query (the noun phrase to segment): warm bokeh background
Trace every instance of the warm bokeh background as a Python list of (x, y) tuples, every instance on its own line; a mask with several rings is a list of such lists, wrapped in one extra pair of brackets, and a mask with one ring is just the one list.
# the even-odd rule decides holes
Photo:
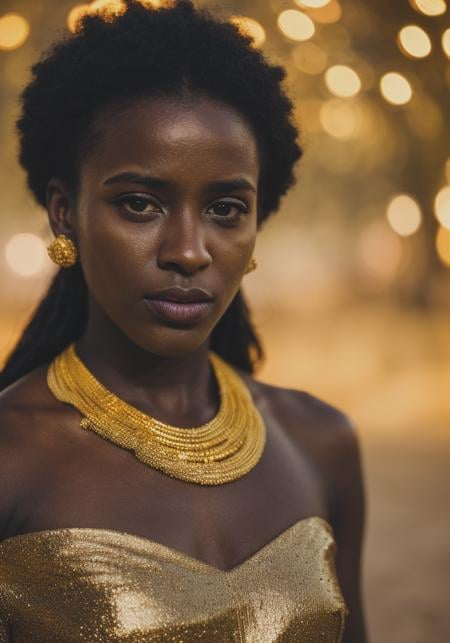
[[(233, 18), (254, 35), (255, 45), (287, 68), (287, 83), (303, 133), (305, 155), (298, 172), (299, 181), (260, 236), (256, 253), (259, 268), (245, 279), (245, 286), (268, 357), (259, 377), (277, 384), (306, 390), (346, 411), (359, 429), (367, 485), (368, 511), (365, 565), (365, 591), (370, 637), (376, 643), (442, 643), (450, 641), (450, 514), (450, 134), (449, 130), (450, 46), (450, 12), (444, 0), (315, 0), (201, 0), (225, 18)], [(1, 364), (54, 271), (44, 249), (51, 237), (44, 211), (36, 207), (26, 190), (24, 175), (18, 165), (14, 122), (18, 112), (17, 96), (28, 79), (30, 63), (77, 18), (74, 3), (67, 0), (2, 0), (0, 15), (0, 275), (0, 362)], [(120, 2), (91, 2), (91, 7)]]

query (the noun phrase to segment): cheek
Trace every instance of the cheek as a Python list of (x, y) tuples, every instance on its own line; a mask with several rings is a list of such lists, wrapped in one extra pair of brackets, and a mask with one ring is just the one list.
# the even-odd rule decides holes
[(246, 267), (253, 253), (256, 240), (256, 227), (248, 226), (233, 237), (224, 240), (223, 236), (215, 240), (213, 254), (215, 267), (223, 288), (223, 293), (228, 300), (231, 300), (236, 293), (239, 287)]
[(128, 230), (122, 225), (115, 225), (114, 218), (109, 211), (106, 215), (99, 207), (93, 214), (90, 210), (86, 217), (82, 217), (80, 228), (80, 258), (88, 285), (94, 296), (105, 308), (115, 307), (121, 303), (132, 300), (141, 287), (140, 281), (148, 268), (148, 260), (151, 249), (143, 241), (144, 235), (139, 234), (137, 226)]

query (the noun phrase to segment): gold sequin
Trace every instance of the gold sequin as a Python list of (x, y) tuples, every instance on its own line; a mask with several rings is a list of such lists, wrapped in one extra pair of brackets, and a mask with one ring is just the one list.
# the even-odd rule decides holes
[(224, 571), (154, 541), (117, 531), (86, 528), (62, 528), (14, 536), (0, 543), (0, 641), (19, 643), (125, 642), (130, 643), (294, 643), (340, 643), (347, 611), (336, 577), (334, 557), (336, 547), (331, 526), (322, 518), (315, 516), (297, 522), (241, 564), (228, 571)]

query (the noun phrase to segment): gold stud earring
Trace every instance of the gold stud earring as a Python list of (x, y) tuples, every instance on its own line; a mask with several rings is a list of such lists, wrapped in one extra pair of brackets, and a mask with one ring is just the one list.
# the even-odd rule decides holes
[(252, 257), (249, 262), (244, 272), (244, 274), (246, 274), (256, 269), (257, 265), (256, 259), (253, 257)]
[(76, 247), (70, 238), (63, 234), (56, 237), (47, 247), (47, 251), (50, 258), (54, 263), (64, 268), (72, 267), (76, 263), (77, 257), (77, 251)]

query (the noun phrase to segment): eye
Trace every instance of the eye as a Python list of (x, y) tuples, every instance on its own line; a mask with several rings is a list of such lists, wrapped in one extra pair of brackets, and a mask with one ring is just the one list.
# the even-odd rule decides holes
[(218, 201), (211, 206), (210, 210), (215, 210), (214, 215), (217, 218), (223, 219), (227, 221), (234, 221), (239, 219), (241, 215), (248, 212), (248, 208), (243, 202), (233, 201), (228, 201), (222, 200)]
[(137, 217), (144, 217), (147, 215), (157, 212), (161, 210), (157, 204), (151, 199), (144, 195), (138, 194), (130, 194), (128, 195), (124, 195), (116, 199), (115, 202), (121, 205), (126, 212)]

